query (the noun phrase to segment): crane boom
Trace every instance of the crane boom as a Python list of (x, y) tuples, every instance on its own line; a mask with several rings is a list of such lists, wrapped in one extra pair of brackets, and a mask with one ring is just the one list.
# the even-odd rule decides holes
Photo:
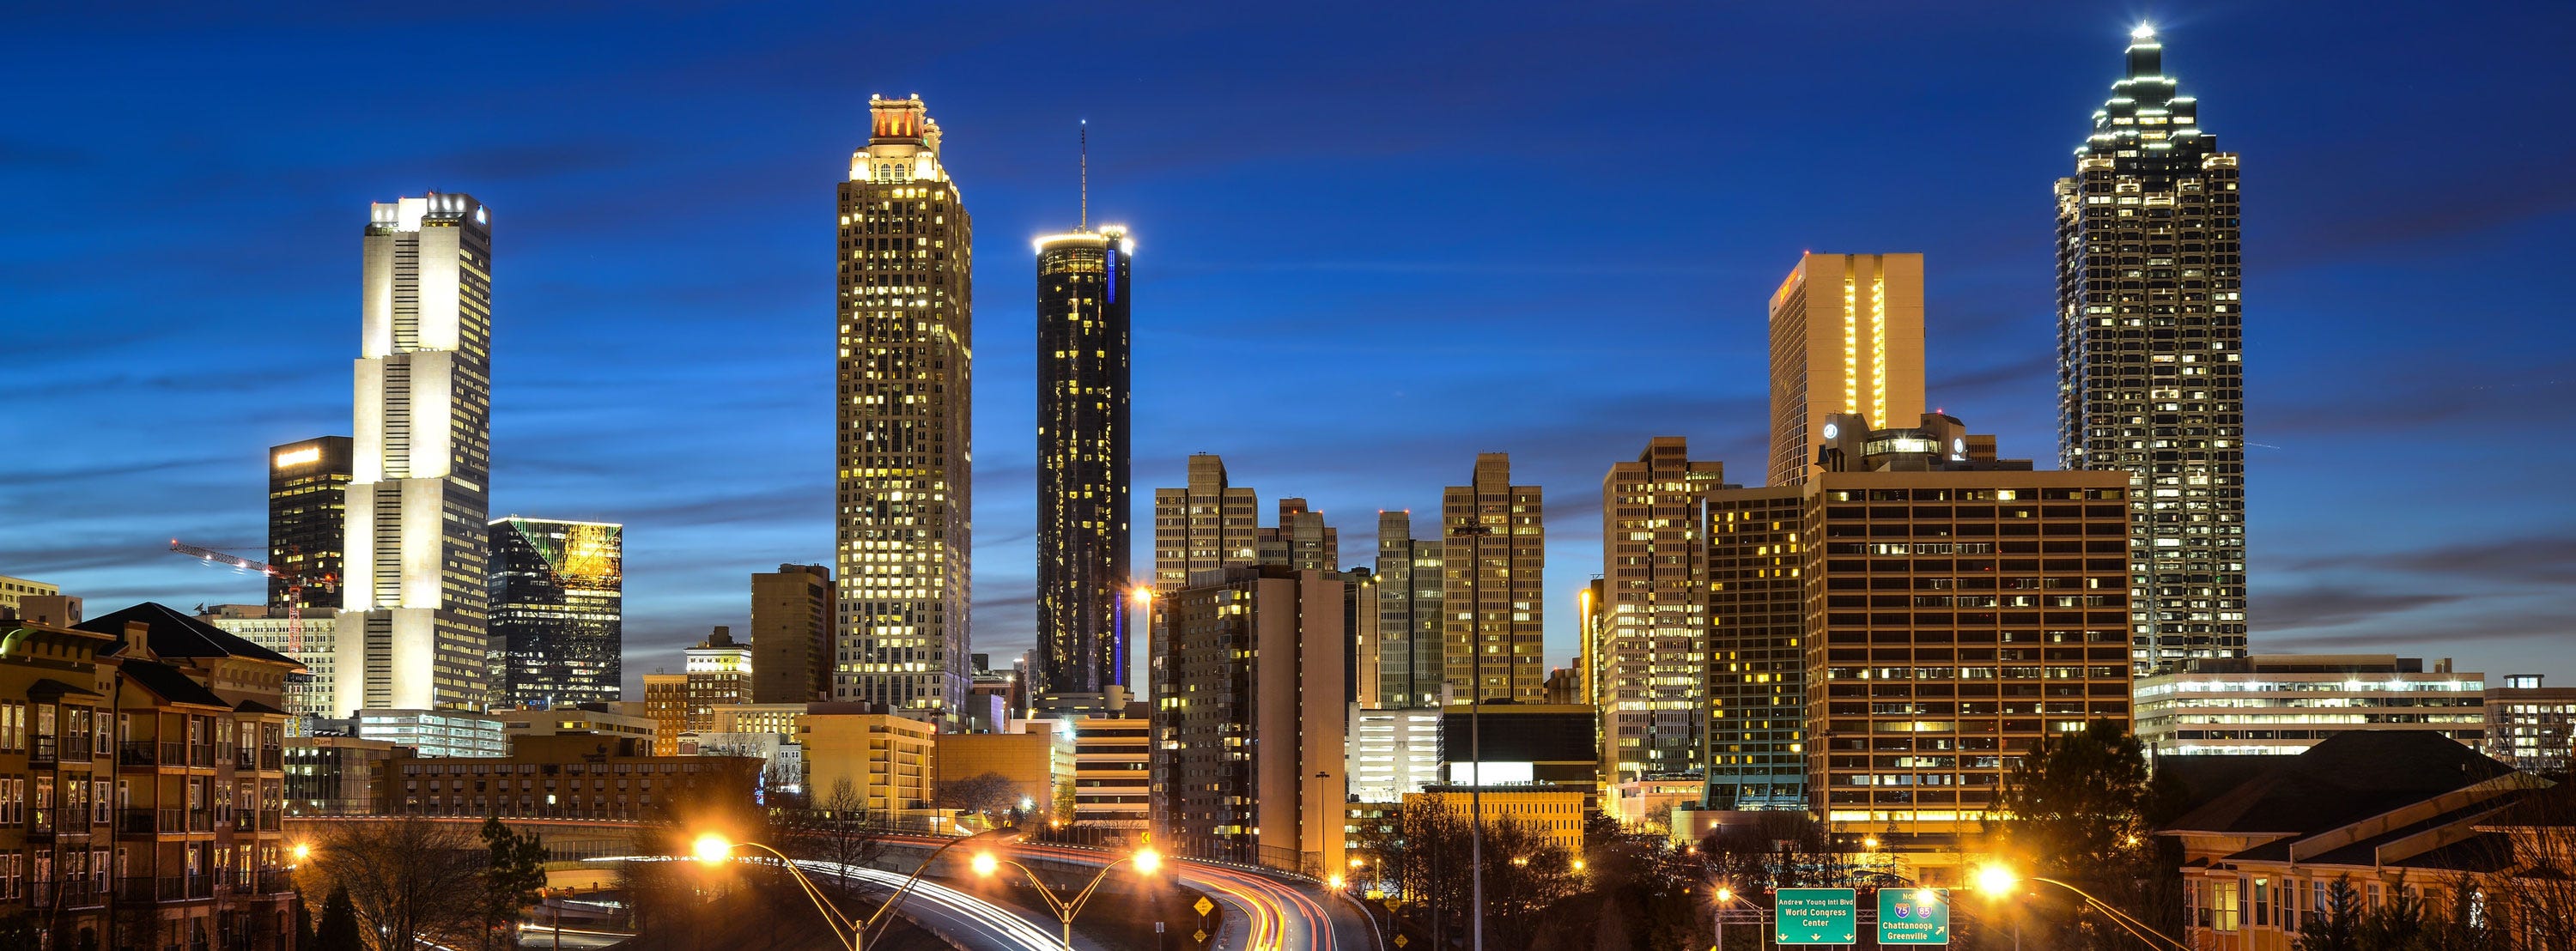
[(170, 543), (170, 550), (185, 555), (255, 573), (277, 577), (279, 570), (272, 565), (204, 547), (182, 543), (173, 538)]
[(287, 655), (300, 660), (302, 650), (300, 601), (305, 587), (316, 587), (328, 591), (336, 589), (336, 577), (329, 574), (310, 577), (300, 571), (290, 572), (267, 563), (200, 546), (186, 544), (172, 538), (170, 542), (170, 551), (207, 562), (282, 580), (286, 582), (287, 606)]

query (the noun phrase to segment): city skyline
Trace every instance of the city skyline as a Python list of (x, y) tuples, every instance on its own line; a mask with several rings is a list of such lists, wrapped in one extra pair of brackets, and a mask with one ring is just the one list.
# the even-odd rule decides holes
[[(2076, 122), (2118, 75), (2122, 23), (2108, 10), (2032, 22), (2007, 33), (2046, 40), (2045, 52), (1960, 67), (1948, 54), (1935, 85), (2012, 74), (1981, 131), (2003, 141), (1972, 143), (1981, 155), (2050, 146), (1976, 170), (1972, 200), (1937, 199), (1906, 211), (1930, 223), (1872, 219), (1867, 208), (1958, 171), (1905, 170), (1881, 191), (1814, 209), (1774, 209), (1746, 246), (1601, 243), (1601, 253), (1574, 260), (1576, 277), (1540, 283), (1535, 301), (1513, 301), (1489, 288), (1524, 259), (1472, 236), (1447, 230), (1397, 251), (1335, 249), (1349, 258), (1259, 243), (1252, 232), (1213, 230), (1187, 208), (1236, 188), (1225, 209), (1270, 219), (1294, 205), (1232, 179), (1314, 159), (1283, 139), (1256, 139), (1280, 151), (1183, 162), (1177, 183), (1126, 184), (1101, 200), (1117, 216), (1151, 230), (1156, 263), (1138, 270), (1158, 312), (1139, 324), (1136, 480), (1179, 485), (1184, 454), (1221, 453), (1238, 481), (1278, 498), (1304, 497), (1341, 529), (1343, 565), (1366, 564), (1374, 546), (1366, 514), (1380, 508), (1430, 512), (1438, 491), (1478, 451), (1510, 451), (1516, 480), (1550, 493), (1547, 667), (1573, 654), (1572, 592), (1597, 563), (1598, 510), (1584, 498), (1608, 465), (1651, 436), (1679, 435), (1750, 474), (1762, 461), (1761, 299), (1802, 248), (1927, 252), (1928, 400), (2033, 455), (2052, 429), (2051, 285), (2044, 235), (2051, 184), (2085, 130)], [(741, 578), (783, 561), (822, 561), (812, 430), (827, 373), (797, 356), (816, 350), (815, 304), (829, 292), (809, 197), (827, 176), (831, 147), (763, 145), (760, 214), (718, 219), (786, 258), (792, 292), (747, 289), (773, 274), (713, 250), (699, 280), (657, 285), (672, 304), (561, 306), (615, 272), (584, 268), (612, 245), (578, 237), (577, 194), (547, 195), (563, 172), (647, 168), (594, 150), (450, 153), (452, 169), (385, 162), (324, 185), (270, 180), (253, 193), (283, 199), (262, 244), (272, 291), (217, 282), (200, 296), (227, 309), (292, 315), (266, 331), (181, 328), (177, 341), (226, 340), (238, 368), (186, 365), (127, 379), (163, 399), (215, 379), (240, 398), (233, 412), (110, 401), (102, 411), (46, 400), (93, 361), (159, 353), (149, 336), (105, 339), (84, 317), (126, 310), (116, 293), (29, 274), (32, 352), (66, 368), (28, 367), (6, 391), (44, 419), (187, 448), (178, 460), (102, 447), (14, 467), (10, 483), (31, 490), (0, 513), (29, 529), (0, 539), (0, 572), (60, 583), (101, 603), (143, 599), (257, 601), (256, 582), (177, 574), (158, 541), (176, 533), (220, 547), (258, 550), (263, 447), (335, 429), (346, 418), (349, 272), (344, 231), (324, 212), (433, 187), (471, 190), (513, 215), (496, 282), (494, 507), (627, 522), (672, 547), (633, 554), (629, 677), (659, 668), (712, 624), (744, 625)], [(2498, 289), (2463, 288), (2441, 274), (2503, 246), (2522, 254), (2565, 247), (2538, 227), (2564, 214), (2567, 194), (2441, 203), (2410, 195), (2388, 214), (2411, 220), (2335, 218), (2335, 147), (2374, 128), (2346, 112), (2307, 121), (2307, 140), (2284, 112), (2299, 101), (2298, 57), (2274, 32), (2266, 63), (2245, 50), (2264, 32), (2255, 15), (2176, 16), (2167, 26), (2168, 60), (2264, 183), (2246, 216), (2272, 247), (2248, 327), (2255, 650), (2420, 649), (2437, 636), (2468, 668), (2564, 670), (2571, 658), (2513, 639), (2568, 630), (2564, 608), (2540, 604), (2542, 584), (2568, 576), (2570, 553), (2562, 541), (2522, 559), (2505, 543), (2564, 535), (2568, 519), (2534, 524), (2509, 507), (2485, 505), (2568, 463), (2568, 449), (2543, 447), (2538, 465), (2472, 466), (2464, 428), (2477, 417), (2565, 402), (2566, 375), (2548, 354), (2568, 330), (2512, 318), (2534, 312)], [(977, 275), (987, 298), (976, 651), (1013, 654), (1031, 641), (1027, 313), (1008, 254)], [(1062, 216), (1060, 176), (1034, 143), (1062, 121), (996, 105), (997, 86), (960, 85), (947, 67), (809, 78), (830, 95), (802, 105), (797, 141), (835, 143), (842, 153), (863, 140), (867, 91), (913, 89), (969, 135), (980, 165), (959, 172), (1005, 248)], [(1479, 311), (1535, 326), (1549, 310), (1593, 294), (1587, 306), (1629, 310), (1639, 327), (1702, 355), (1728, 386), (1634, 393), (1616, 375), (1573, 386), (1634, 346), (1563, 341), (1540, 349), (1537, 366), (1572, 370), (1529, 393), (1483, 402), (1495, 374), (1534, 358), (1447, 337)], [(1194, 348), (1244, 346), (1266, 366), (1329, 370), (1361, 349), (1335, 331), (1353, 326), (1342, 298), (1373, 292), (1382, 303), (1360, 305), (1370, 323), (1407, 331), (1403, 357), (1341, 370), (1326, 391), (1384, 400), (1407, 418), (1375, 423), (1341, 413), (1227, 427), (1187, 393), (1252, 383), (1247, 396), (1274, 401), (1317, 392), (1286, 375), (1203, 372), (1178, 366)], [(671, 423), (623, 407), (656, 404), (653, 386), (585, 372), (572, 353), (542, 353), (548, 329), (568, 340), (584, 322), (643, 307), (646, 335), (721, 326), (748, 300), (761, 316), (741, 339), (668, 347), (668, 356), (612, 348), (600, 369), (700, 391), (715, 408)], [(1472, 208), (1500, 193), (1491, 172), (1398, 196), (1370, 193), (1399, 214), (1453, 217), (1461, 232), (1498, 221)], [(1628, 210), (1583, 219), (1669, 237), (1694, 224), (1688, 209), (1750, 200), (1752, 178), (1681, 191), (1649, 216)], [(1373, 167), (1406, 168), (1522, 120), (1476, 115), (1356, 159)], [(594, 493), (609, 471), (687, 453), (731, 460), (674, 463), (653, 481), (673, 494)], [(2452, 335), (2408, 345), (2333, 334), (2356, 314), (2389, 331), (2434, 314)], [(1632, 175), (1671, 176), (1686, 150), (1668, 134), (1625, 147)], [(50, 511), (102, 499), (94, 478), (146, 501), (127, 522)], [(1175, 165), (1167, 133), (1141, 131), (1124, 158), (1133, 173)], [(2425, 446), (2390, 480), (2384, 451), (2358, 454), (2385, 439)], [(10, 142), (11, 169), (82, 159)], [(2499, 585), (2525, 599), (2478, 605), (2456, 581)], [(1283, 276), (1339, 285), (1252, 300)], [(1397, 107), (1418, 112), (1441, 92), (1397, 88)], [(605, 443), (599, 422), (629, 438), (669, 431), (634, 448)], [(82, 244), (17, 259), (79, 263)], [(793, 425), (746, 427), (743, 422), (784, 406)], [(1613, 89), (1635, 91), (1639, 77), (1599, 63)], [(2426, 309), (2505, 315), (2502, 326)], [(2416, 77), (2472, 87), (2495, 76)], [(2400, 147), (2382, 171), (2426, 158)], [(2436, 251), (2412, 239), (2427, 233), (2455, 238)], [(2341, 512), (2386, 507), (2364, 526)], [(2397, 259), (2422, 273), (2371, 274)], [(1855, 58), (1885, 37), (1854, 37)], [(1117, 128), (1148, 124), (1143, 114), (1116, 117)], [(2452, 607), (2411, 621), (2403, 609)]]

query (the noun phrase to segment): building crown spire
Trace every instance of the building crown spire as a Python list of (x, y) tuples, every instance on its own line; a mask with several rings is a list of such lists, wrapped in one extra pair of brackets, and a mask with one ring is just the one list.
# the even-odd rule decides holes
[(1087, 231), (1087, 120), (1081, 120), (1079, 135), (1080, 148), (1079, 171), (1079, 184), (1080, 206), (1077, 231)]

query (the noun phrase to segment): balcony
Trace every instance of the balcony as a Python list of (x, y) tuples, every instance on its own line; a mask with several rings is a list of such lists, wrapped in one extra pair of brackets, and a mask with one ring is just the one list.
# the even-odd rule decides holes
[(156, 765), (159, 761), (157, 756), (158, 744), (151, 741), (127, 741), (118, 745), (117, 763), (121, 766), (136, 766), (147, 767)]
[(92, 759), (91, 735), (84, 733), (62, 737), (61, 755), (64, 759), (74, 761), (86, 761)]
[(202, 811), (190, 811), (185, 813), (186, 817), (186, 830), (192, 832), (212, 832), (214, 828), (214, 818), (212, 812)]
[(282, 832), (282, 810), (267, 810), (259, 813), (259, 832)]
[(32, 739), (29, 755), (29, 762), (31, 766), (53, 765), (59, 761), (58, 737), (51, 735), (34, 735)]
[(150, 835), (156, 833), (155, 810), (147, 808), (128, 808), (119, 811), (116, 827), (118, 833), (125, 835)]
[(212, 768), (217, 764), (216, 750), (210, 745), (188, 746), (188, 761), (191, 766), (201, 768)]
[(254, 887), (255, 891), (260, 894), (282, 894), (295, 892), (296, 888), (292, 869), (263, 869), (257, 872)]
[(256, 769), (257, 758), (255, 751), (249, 748), (241, 748), (234, 751), (232, 755), (234, 769), (244, 771)]
[(187, 764), (187, 745), (183, 742), (165, 742), (158, 743), (158, 763), (167, 766), (183, 766)]
[(263, 746), (260, 750), (258, 769), (262, 771), (275, 772), (282, 772), (282, 748), (278, 746)]

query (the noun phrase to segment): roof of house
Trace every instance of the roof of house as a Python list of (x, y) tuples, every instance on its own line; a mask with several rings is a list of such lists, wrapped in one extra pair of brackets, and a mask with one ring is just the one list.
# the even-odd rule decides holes
[(2513, 772), (2513, 768), (2478, 753), (2452, 739), (2432, 733), (2364, 730), (2338, 733), (2165, 825), (2167, 831), (2296, 834), (2322, 832)]
[(183, 658), (228, 657), (300, 665), (297, 661), (205, 622), (155, 602), (146, 602), (73, 625), (75, 629), (121, 637), (130, 621), (147, 625), (148, 645), (157, 656)]
[(132, 682), (147, 689), (169, 702), (230, 709), (232, 705), (176, 668), (156, 661), (127, 660), (119, 665), (119, 670)]

